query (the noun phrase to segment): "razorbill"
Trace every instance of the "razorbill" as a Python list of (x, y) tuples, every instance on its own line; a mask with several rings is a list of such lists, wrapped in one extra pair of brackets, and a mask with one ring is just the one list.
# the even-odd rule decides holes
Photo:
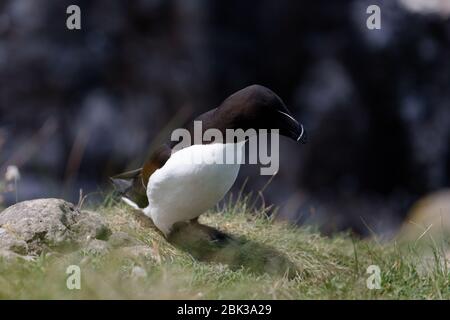
[[(228, 148), (243, 148), (246, 140), (233, 143), (213, 143), (192, 144), (180, 150), (174, 150), (177, 142), (172, 141), (159, 147), (149, 158), (141, 168), (111, 177), (114, 183), (123, 195), (122, 199), (128, 204), (137, 209), (142, 210), (145, 215), (151, 218), (156, 227), (167, 237), (175, 223), (185, 221), (196, 221), (199, 216), (219, 202), (233, 185), (239, 172), (240, 160), (233, 163), (221, 163), (215, 158), (222, 157)], [(256, 129), (279, 129), (279, 133), (296, 141), (305, 143), (306, 135), (303, 126), (296, 121), (281, 99), (272, 90), (260, 85), (251, 85), (233, 94), (223, 101), (220, 106), (202, 114), (188, 124), (185, 128), (192, 134), (194, 130), (194, 121), (201, 121), (203, 132), (209, 129), (217, 129), (225, 136), (225, 130), (230, 129)], [(210, 160), (201, 162), (185, 161), (196, 157)]]

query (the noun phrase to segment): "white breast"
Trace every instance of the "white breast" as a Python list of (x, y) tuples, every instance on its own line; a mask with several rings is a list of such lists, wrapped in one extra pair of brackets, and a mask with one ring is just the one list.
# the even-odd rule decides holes
[[(214, 163), (223, 157), (225, 151), (234, 148), (234, 144), (210, 144), (206, 145), (194, 145), (173, 153), (163, 167), (155, 171), (150, 177), (147, 188), (147, 196), (150, 204), (144, 211), (161, 231), (167, 235), (174, 223), (194, 219), (212, 207), (221, 200), (235, 182), (240, 166), (239, 162), (232, 164), (224, 164)], [(244, 144), (240, 143), (237, 147), (242, 149)]]

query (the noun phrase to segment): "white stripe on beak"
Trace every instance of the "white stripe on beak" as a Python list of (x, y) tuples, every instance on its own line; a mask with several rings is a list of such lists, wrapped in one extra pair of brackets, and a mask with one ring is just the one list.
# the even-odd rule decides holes
[(301, 132), (298, 138), (297, 137), (297, 142), (301, 139), (304, 133), (304, 128), (302, 124), (300, 124), (301, 130)]
[(295, 122), (298, 123), (297, 120), (296, 120), (290, 115), (284, 112), (278, 110), (278, 112), (288, 117)]

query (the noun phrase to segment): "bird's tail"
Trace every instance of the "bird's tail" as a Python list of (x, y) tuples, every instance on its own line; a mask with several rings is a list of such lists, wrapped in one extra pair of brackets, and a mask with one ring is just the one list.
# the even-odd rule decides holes
[(125, 197), (121, 197), (121, 200), (127, 204), (128, 205), (137, 210), (141, 210), (142, 211), (143, 209), (139, 207), (136, 203), (129, 199)]
[[(124, 201), (131, 206), (140, 209), (147, 207), (148, 201), (146, 194), (146, 189), (142, 182), (142, 175), (141, 177), (142, 170), (141, 168), (119, 174), (109, 178), (116, 191), (123, 201)], [(127, 201), (123, 200), (126, 199)]]

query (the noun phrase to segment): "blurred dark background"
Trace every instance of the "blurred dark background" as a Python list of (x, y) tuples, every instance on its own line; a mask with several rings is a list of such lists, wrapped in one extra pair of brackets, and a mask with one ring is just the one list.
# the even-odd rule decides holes
[[(265, 203), (280, 206), (279, 216), (300, 223), (317, 223), (324, 233), (349, 229), (363, 235), (373, 232), (389, 235), (398, 228), (412, 203), (424, 194), (447, 187), (450, 181), (450, 0), (269, 1), (145, 0), (130, 1), (110, 0), (83, 1), (17, 0), (0, 0), (0, 176), (9, 165), (18, 165), (21, 175), (17, 190), (19, 200), (41, 197), (63, 197), (77, 202), (80, 188), (100, 199), (99, 191), (107, 189), (107, 176), (140, 166), (150, 146), (164, 139), (164, 129), (170, 121), (211, 109), (233, 92), (253, 83), (265, 85), (279, 94), (297, 118), (306, 125), (310, 142), (304, 146), (282, 139), (280, 171), (263, 193)], [(247, 165), (240, 173), (237, 190), (248, 177), (245, 191), (260, 190), (270, 177), (258, 175), (259, 168)], [(81, 30), (71, 31), (66, 28), (66, 7), (75, 3), (81, 7)], [(371, 3), (381, 6), (381, 30), (370, 30), (366, 28), (367, 8)], [(15, 192), (3, 192), (3, 206), (15, 203)]]

